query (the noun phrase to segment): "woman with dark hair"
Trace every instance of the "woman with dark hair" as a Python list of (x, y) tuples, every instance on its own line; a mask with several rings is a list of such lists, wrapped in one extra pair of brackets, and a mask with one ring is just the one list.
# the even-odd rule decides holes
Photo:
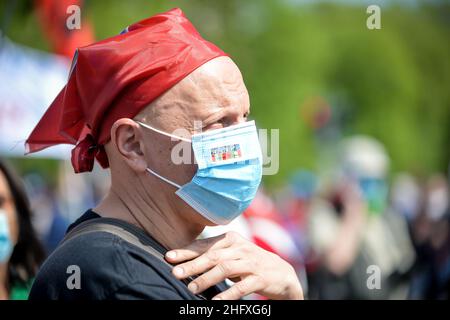
[(45, 258), (45, 254), (33, 228), (31, 222), (31, 212), (29, 202), (22, 183), (19, 178), (5, 162), (0, 159), (0, 300), (9, 299), (27, 299), (32, 282), (39, 266)]

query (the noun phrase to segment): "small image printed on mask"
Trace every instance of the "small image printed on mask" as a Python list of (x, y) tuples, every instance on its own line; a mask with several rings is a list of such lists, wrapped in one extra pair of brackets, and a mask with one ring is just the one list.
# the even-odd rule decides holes
[(239, 144), (233, 144), (231, 145), (211, 148), (210, 154), (211, 156), (210, 161), (214, 163), (231, 159), (238, 159), (242, 157), (242, 152)]

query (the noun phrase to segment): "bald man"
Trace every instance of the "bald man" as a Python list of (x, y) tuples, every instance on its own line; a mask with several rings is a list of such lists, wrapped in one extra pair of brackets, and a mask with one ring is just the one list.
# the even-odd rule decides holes
[[(254, 196), (261, 177), (261, 162), (259, 146), (253, 127), (247, 120), (250, 110), (249, 96), (238, 68), (228, 56), (221, 54), (202, 63), (144, 107), (135, 116), (115, 118), (109, 129), (109, 139), (103, 146), (111, 173), (111, 186), (108, 194), (97, 206), (80, 217), (69, 229), (69, 234), (87, 222), (116, 221), (116, 225), (139, 241), (138, 245), (125, 237), (109, 232), (85, 232), (65, 240), (43, 265), (32, 288), (30, 299), (238, 299), (256, 292), (271, 299), (303, 299), (302, 289), (293, 267), (276, 255), (264, 250), (233, 232), (209, 239), (197, 239), (205, 227), (228, 223), (246, 208)], [(194, 149), (189, 161), (174, 161), (174, 147), (186, 150)], [(208, 150), (207, 154), (202, 153), (208, 139), (216, 141), (219, 146)], [(208, 178), (208, 191), (201, 190), (201, 181), (206, 184)], [(223, 282), (229, 278), (235, 283), (230, 287)], [(154, 250), (153, 254), (142, 248), (140, 243)], [(220, 149), (222, 141), (227, 145)]]

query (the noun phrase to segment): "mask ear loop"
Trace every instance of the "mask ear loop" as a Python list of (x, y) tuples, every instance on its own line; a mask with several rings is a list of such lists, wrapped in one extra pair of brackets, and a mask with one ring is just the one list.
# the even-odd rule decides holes
[[(160, 130), (152, 127), (146, 124), (139, 121), (135, 121), (137, 123), (144, 127), (149, 129), (166, 136), (173, 138), (191, 143), (191, 141), (192, 140), (181, 137), (170, 134)], [(149, 168), (146, 168), (147, 171), (157, 177), (178, 189), (182, 188), (181, 187), (181, 186), (160, 175), (154, 171)]]
[(181, 186), (160, 175), (155, 172), (152, 170), (148, 168), (146, 168), (146, 170), (155, 176), (159, 178), (169, 184), (177, 188), (178, 189), (182, 188), (181, 187)]
[(146, 128), (154, 131), (161, 134), (175, 139), (180, 140), (191, 143), (191, 139), (184, 138), (179, 136), (173, 135), (158, 129), (154, 128), (151, 126), (147, 124), (143, 123), (139, 121), (136, 121), (137, 123)]

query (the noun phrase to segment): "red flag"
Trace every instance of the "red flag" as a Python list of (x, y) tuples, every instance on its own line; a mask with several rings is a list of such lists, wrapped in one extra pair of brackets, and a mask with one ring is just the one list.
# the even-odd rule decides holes
[[(84, 18), (83, 13), (83, 1), (79, 0), (35, 0), (35, 7), (41, 24), (45, 34), (51, 45), (54, 52), (71, 58), (73, 55), (77, 47), (84, 46), (95, 41), (92, 25), (88, 19)], [(79, 13), (67, 9), (74, 8), (73, 6), (80, 8), (81, 22), (79, 29), (69, 29), (67, 26), (67, 20), (70, 19), (73, 14)]]

